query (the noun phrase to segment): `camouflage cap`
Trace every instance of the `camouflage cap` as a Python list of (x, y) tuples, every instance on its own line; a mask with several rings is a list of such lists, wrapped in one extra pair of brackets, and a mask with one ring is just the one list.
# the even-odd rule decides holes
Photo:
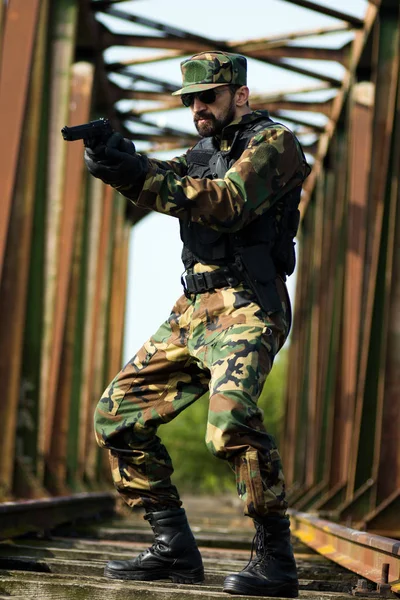
[(229, 84), (246, 85), (247, 79), (247, 61), (245, 57), (239, 54), (215, 51), (214, 53), (210, 51), (197, 54), (186, 60), (181, 63), (182, 79), (182, 88), (174, 92), (172, 95), (179, 95), (198, 92), (208, 89)]

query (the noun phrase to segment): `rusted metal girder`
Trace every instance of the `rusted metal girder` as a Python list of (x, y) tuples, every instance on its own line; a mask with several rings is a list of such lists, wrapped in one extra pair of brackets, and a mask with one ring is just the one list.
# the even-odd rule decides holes
[[(293, 534), (304, 543), (324, 556), (346, 568), (377, 584), (383, 595), (387, 594), (387, 585), (395, 593), (400, 593), (400, 541), (359, 531), (330, 522), (302, 512), (290, 511)], [(369, 596), (366, 590), (362, 595)]]
[[(58, 282), (56, 294), (56, 312), (57, 318), (54, 325), (54, 331), (52, 347), (52, 354), (47, 401), (53, 408), (48, 420), (48, 437), (50, 441), (48, 446), (47, 463), (52, 473), (54, 481), (61, 489), (65, 482), (70, 395), (66, 393), (69, 388), (70, 381), (65, 381), (60, 396), (59, 389), (60, 378), (65, 377), (66, 362), (62, 361), (63, 343), (67, 333), (66, 327), (72, 266), (77, 222), (79, 211), (79, 204), (82, 200), (82, 184), (84, 176), (83, 153), (83, 144), (68, 144), (66, 158), (64, 196), (62, 203), (62, 209), (63, 213), (60, 233), (61, 245), (58, 268)], [(68, 123), (72, 126), (89, 121), (93, 79), (93, 65), (81, 62), (72, 65), (70, 106)]]
[[(30, 253), (36, 185), (36, 171), (38, 167), (38, 141), (40, 126), (40, 113), (43, 97), (43, 73), (46, 53), (47, 1), (41, 3), (35, 44), (33, 50), (32, 66), (27, 94), (26, 123), (22, 128), (19, 157), (16, 167), (17, 174), (14, 185), (3, 267), (0, 279), (0, 312), (1, 316), (0, 337), (0, 379), (4, 397), (8, 399), (0, 407), (0, 497), (7, 499), (12, 491), (16, 438), (16, 429), (18, 421), (18, 406), (21, 395), (21, 366), (23, 362), (23, 342), (25, 329), (26, 307), (30, 260)], [(8, 176), (11, 180), (15, 176), (9, 172)], [(6, 197), (0, 203), (3, 207)], [(7, 149), (7, 143), (2, 149)]]
[(270, 47), (269, 45), (263, 48), (259, 48), (255, 49), (247, 48), (246, 51), (247, 56), (258, 59), (281, 58), (305, 59), (331, 61), (335, 61), (345, 65), (348, 63), (347, 54), (348, 44), (338, 48), (313, 47), (301, 46), (294, 46)]
[[(340, 510), (344, 518), (350, 517), (357, 522), (366, 509), (374, 507), (376, 487), (367, 484), (371, 479), (375, 484), (378, 474), (380, 448), (382, 437), (385, 433), (382, 427), (385, 357), (386, 350), (387, 312), (383, 306), (386, 296), (383, 290), (390, 282), (389, 278), (382, 277), (388, 257), (383, 258), (383, 247), (389, 254), (394, 251), (387, 239), (386, 213), (391, 202), (386, 197), (392, 157), (392, 140), (399, 75), (399, 40), (400, 32), (398, 23), (390, 11), (382, 10), (380, 15), (378, 64), (373, 121), (371, 163), (374, 167), (369, 174), (369, 207), (370, 228), (366, 239), (364, 301), (362, 308), (363, 324), (360, 341), (360, 357), (358, 367), (358, 380), (356, 400), (355, 426), (352, 437), (352, 447), (346, 498), (347, 503)], [(362, 491), (367, 492), (359, 497), (364, 497), (361, 509), (357, 507), (355, 493)], [(393, 464), (387, 472), (388, 478), (392, 476)], [(371, 436), (374, 441), (372, 445), (366, 440)]]
[[(314, 112), (323, 114), (330, 117), (332, 110), (332, 105), (333, 101), (329, 100), (321, 102), (299, 101), (284, 99), (275, 101), (271, 101), (265, 98), (255, 96), (252, 102), (253, 109), (282, 110)], [(150, 109), (146, 108), (134, 111), (137, 115), (155, 112), (159, 112), (170, 109), (177, 109), (182, 108), (181, 99), (171, 98), (162, 93), (143, 90), (134, 90), (136, 91), (120, 93), (126, 98), (138, 100), (153, 100), (159, 102), (159, 105)], [(188, 135), (184, 137), (190, 137), (190, 133)]]
[(330, 141), (334, 133), (336, 124), (342, 111), (350, 86), (353, 81), (355, 71), (359, 63), (365, 45), (376, 19), (379, 9), (378, 0), (376, 5), (369, 4), (366, 12), (363, 29), (357, 30), (351, 49), (351, 58), (349, 68), (345, 75), (339, 91), (334, 100), (332, 112), (332, 120), (328, 125), (324, 133), (320, 136), (318, 153), (311, 173), (305, 183), (300, 208), (301, 214), (304, 215), (316, 181), (321, 171), (323, 160), (326, 156)]
[(44, 476), (44, 456), (48, 454), (51, 441), (51, 434), (55, 404), (54, 390), (56, 385), (55, 361), (57, 357), (58, 335), (64, 315), (62, 310), (57, 314), (57, 297), (60, 291), (60, 283), (64, 277), (64, 273), (60, 272), (61, 232), (63, 209), (62, 203), (65, 181), (65, 162), (67, 147), (60, 134), (61, 129), (67, 120), (69, 112), (70, 84), (70, 66), (74, 56), (76, 25), (78, 12), (75, 0), (60, 0), (52, 15), (53, 21), (48, 24), (52, 36), (50, 48), (53, 54), (51, 69), (52, 86), (50, 93), (49, 128), (48, 142), (51, 149), (48, 156), (46, 234), (44, 305), (44, 325), (42, 347), (40, 386), (40, 415), (39, 444), (40, 450), (39, 473)]
[(0, 160), (0, 276), (2, 270), (13, 191), (18, 157), (19, 147), (23, 124), (24, 113), (34, 44), (34, 40), (40, 5), (39, 0), (33, 0), (27, 4), (24, 0), (10, 0), (5, 13), (5, 23), (3, 36), (0, 69), (0, 129), (2, 133), (2, 138), (8, 142), (3, 145)]
[[(106, 72), (120, 72), (125, 67), (155, 62), (211, 49), (234, 52), (241, 52), (249, 57), (279, 68), (315, 79), (334, 88), (340, 88), (342, 84), (340, 79), (291, 63), (287, 59), (293, 58), (310, 58), (316, 60), (335, 60), (347, 67), (351, 59), (350, 52), (351, 42), (338, 49), (305, 47), (289, 45), (291, 40), (338, 31), (350, 31), (355, 25), (350, 21), (327, 28), (303, 31), (277, 35), (267, 38), (234, 42), (213, 39), (162, 23), (152, 18), (143, 17), (126, 12), (121, 8), (107, 4), (97, 3), (91, 5), (92, 9), (127, 23), (131, 22), (157, 32), (157, 35), (143, 35), (116, 33), (109, 30), (106, 24), (96, 23), (97, 37), (96, 48), (103, 49), (113, 46), (162, 48), (170, 50), (156, 56), (125, 59), (117, 64), (103, 65)], [(114, 103), (121, 99), (144, 100), (154, 102), (153, 106), (135, 110), (137, 116), (147, 113), (172, 110), (180, 106), (170, 95), (170, 85), (152, 78), (151, 83), (160, 87), (159, 92), (142, 89), (127, 89), (114, 82), (109, 81), (106, 87), (110, 96), (114, 96)], [(279, 107), (292, 111), (308, 110), (320, 112), (330, 117), (331, 111), (331, 104), (308, 103), (298, 104), (284, 100), (280, 107), (260, 102), (254, 103), (252, 97), (252, 107), (276, 111)], [(173, 141), (168, 132), (158, 130), (157, 141), (177, 148), (186, 146), (185, 137)], [(154, 133), (142, 132), (140, 138), (154, 143)], [(82, 0), (85, 10), (88, 5), (88, 0)], [(356, 19), (357, 28), (362, 23), (362, 19)], [(123, 73), (134, 77), (134, 73)], [(320, 158), (320, 151), (314, 153)], [(319, 135), (320, 129), (314, 129)], [(334, 11), (336, 17), (340, 14)], [(147, 76), (141, 78), (148, 80)]]
[(337, 33), (351, 30), (351, 24), (344, 24), (342, 25), (334, 26), (322, 28), (318, 28), (309, 30), (297, 31), (285, 34), (279, 34), (265, 38), (252, 39), (240, 41), (226, 41), (227, 45), (231, 47), (240, 48), (245, 53), (249, 50), (257, 50), (260, 46), (263, 48), (267, 47), (274, 48), (288, 45), (288, 42), (309, 37), (316, 37), (328, 34)]
[(51, 529), (64, 523), (73, 522), (81, 518), (93, 517), (102, 513), (113, 513), (115, 506), (115, 495), (111, 493), (80, 493), (70, 496), (57, 497), (53, 499), (49, 498), (38, 500), (28, 500), (16, 502), (7, 502), (0, 504), (0, 539), (5, 539), (26, 533)]
[(337, 19), (350, 23), (353, 27), (360, 28), (363, 26), (363, 21), (360, 19), (351, 15), (347, 14), (317, 3), (306, 0), (283, 0), (301, 7), (306, 8)]
[[(166, 48), (176, 51), (174, 57), (192, 53), (191, 54), (212, 49), (217, 50), (226, 50), (230, 52), (240, 52), (240, 48), (229, 47), (227, 49), (224, 44), (220, 44), (214, 40), (209, 39), (207, 43), (201, 46), (191, 39), (183, 40), (177, 37), (170, 37), (164, 38), (153, 36), (142, 36), (129, 34), (113, 33), (103, 28), (101, 37), (103, 49), (112, 46), (122, 46), (160, 48)], [(291, 64), (283, 61), (282, 59), (260, 55), (256, 52), (249, 51), (245, 53), (250, 57), (286, 70), (327, 82), (336, 87), (340, 87), (342, 82), (336, 78)], [(135, 60), (128, 63), (135, 64)], [(171, 54), (169, 56), (164, 58), (171, 58)]]

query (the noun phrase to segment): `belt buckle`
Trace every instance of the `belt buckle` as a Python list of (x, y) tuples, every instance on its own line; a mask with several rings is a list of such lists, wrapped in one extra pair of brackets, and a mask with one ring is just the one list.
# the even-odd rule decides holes
[(201, 293), (207, 290), (207, 285), (205, 276), (203, 272), (199, 272), (201, 273), (194, 273), (193, 276), (195, 284), (196, 289), (196, 293)]

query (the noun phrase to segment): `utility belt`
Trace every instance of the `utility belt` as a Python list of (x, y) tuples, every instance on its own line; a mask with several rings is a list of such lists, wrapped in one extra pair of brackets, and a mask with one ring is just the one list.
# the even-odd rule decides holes
[[(267, 259), (264, 259), (264, 265), (260, 270), (260, 275), (266, 273), (270, 273), (270, 277), (262, 281), (256, 272), (251, 273), (246, 269), (235, 264), (227, 265), (212, 271), (194, 273), (191, 267), (181, 278), (181, 282), (183, 286), (185, 296), (189, 298), (191, 294), (200, 294), (217, 289), (227, 287), (236, 287), (238, 284), (243, 283), (252, 290), (258, 303), (265, 312), (272, 313), (282, 310), (282, 302), (286, 302), (287, 292), (286, 287), (284, 283), (287, 277), (283, 274), (277, 273), (271, 259), (269, 259), (270, 271), (267, 267)], [(277, 284), (278, 280), (280, 280), (279, 288), (284, 287), (286, 294), (278, 293)]]
[(189, 273), (182, 275), (181, 280), (184, 290), (185, 295), (194, 294), (201, 294), (216, 289), (226, 287), (236, 287), (242, 280), (238, 275), (234, 273), (230, 267), (220, 267), (222, 268), (211, 271), (196, 273)]

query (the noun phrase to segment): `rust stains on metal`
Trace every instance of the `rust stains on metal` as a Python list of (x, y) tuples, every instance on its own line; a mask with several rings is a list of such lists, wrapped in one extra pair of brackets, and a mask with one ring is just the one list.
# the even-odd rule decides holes
[(400, 542), (396, 540), (345, 527), (316, 517), (312, 515), (291, 510), (291, 520), (294, 535), (301, 541), (329, 559), (377, 584), (382, 584), (382, 573), (388, 574), (388, 581), (393, 592), (399, 591), (400, 567)]
[(0, 129), (2, 133), (2, 138), (8, 142), (3, 145), (0, 160), (0, 274), (2, 270), (13, 191), (15, 179), (20, 141), (23, 128), (25, 106), (28, 90), (29, 74), (31, 66), (36, 28), (40, 5), (39, 0), (32, 0), (28, 5), (22, 0), (9, 0), (5, 16), (0, 69)]

